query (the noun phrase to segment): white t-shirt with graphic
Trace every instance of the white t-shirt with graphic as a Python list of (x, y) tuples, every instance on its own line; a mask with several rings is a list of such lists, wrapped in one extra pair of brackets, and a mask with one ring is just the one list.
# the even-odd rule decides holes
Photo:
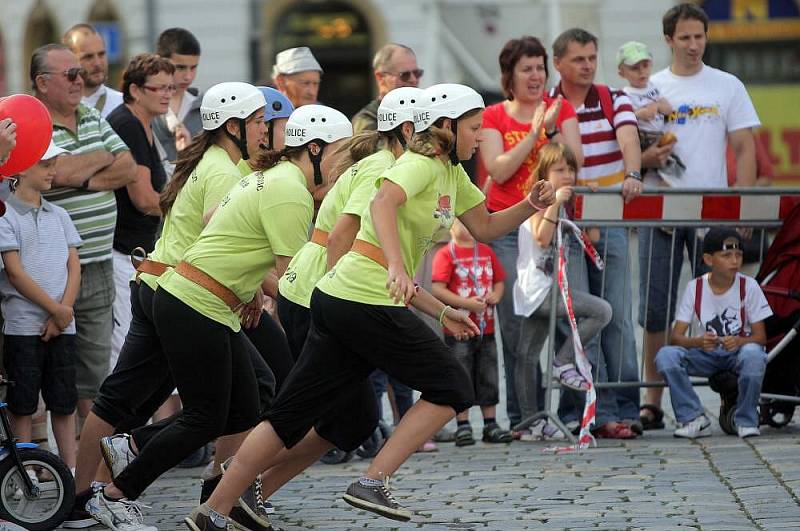
[[(745, 278), (745, 294), (744, 298), (745, 320), (744, 327), (745, 335), (751, 335), (751, 323), (762, 321), (772, 315), (772, 311), (757, 281), (751, 277), (738, 273), (732, 285), (724, 294), (718, 295), (713, 292), (708, 283), (708, 273), (689, 282), (687, 286), (680, 304), (676, 311), (676, 320), (694, 325), (694, 337), (703, 336), (707, 331), (715, 333), (718, 337), (739, 335), (742, 329), (741, 312), (740, 278)], [(703, 282), (700, 309), (700, 320), (698, 320), (695, 310), (696, 285), (698, 281)]]
[(740, 129), (760, 127), (760, 121), (743, 83), (733, 75), (704, 64), (697, 74), (690, 76), (677, 76), (667, 68), (652, 76), (651, 81), (672, 106), (673, 112), (666, 119), (665, 131), (672, 131), (678, 138), (673, 150), (686, 166), (686, 170), (674, 186), (698, 188), (727, 188), (726, 150), (727, 134)]
[[(629, 97), (635, 111), (660, 100), (662, 96), (658, 88), (650, 80), (645, 88), (638, 88), (630, 86), (624, 87), (623, 90)], [(657, 133), (662, 133), (664, 130), (664, 116), (660, 113), (656, 113), (655, 119), (649, 120), (644, 120), (637, 117), (639, 129), (644, 132)]]

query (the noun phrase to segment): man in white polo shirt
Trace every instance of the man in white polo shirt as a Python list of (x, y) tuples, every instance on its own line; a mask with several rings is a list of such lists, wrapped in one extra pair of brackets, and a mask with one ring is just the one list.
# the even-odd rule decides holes
[[(665, 130), (675, 134), (678, 142), (662, 149), (650, 148), (642, 154), (645, 167), (661, 166), (671, 147), (687, 168), (674, 185), (687, 188), (727, 188), (726, 147), (729, 143), (736, 156), (737, 174), (736, 186), (755, 186), (756, 164), (753, 130), (761, 124), (743, 83), (733, 75), (704, 64), (702, 60), (707, 42), (708, 18), (705, 12), (694, 3), (683, 3), (668, 9), (662, 20), (664, 37), (672, 52), (672, 62), (670, 66), (652, 76), (651, 80), (675, 110), (666, 118)], [(688, 256), (696, 258), (694, 266), (701, 262), (702, 253), (697, 250), (697, 238), (694, 229), (676, 229), (669, 234), (660, 230), (644, 229), (639, 231), (640, 269), (640, 294), (639, 323), (645, 327), (644, 342), (645, 376), (647, 380), (661, 380), (653, 359), (666, 340), (666, 332), (674, 316), (678, 280), (683, 262), (683, 249), (687, 248)], [(646, 427), (660, 416), (662, 388), (648, 388), (642, 412), (642, 419)], [(655, 176), (648, 176), (646, 184), (658, 186), (667, 185)], [(662, 422), (656, 422), (654, 428), (664, 427)], [(693, 276), (697, 276), (702, 272), (696, 269)], [(673, 273), (671, 281), (668, 277), (670, 269)]]
[(82, 75), (84, 82), (82, 103), (99, 111), (102, 117), (106, 118), (110, 112), (123, 103), (122, 93), (105, 85), (108, 77), (108, 61), (105, 43), (102, 37), (92, 25), (81, 23), (73, 26), (64, 34), (62, 42), (74, 52), (85, 71)]

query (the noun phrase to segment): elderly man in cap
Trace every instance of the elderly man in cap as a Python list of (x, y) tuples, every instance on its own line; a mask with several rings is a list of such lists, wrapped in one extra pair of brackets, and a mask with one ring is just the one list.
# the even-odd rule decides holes
[(388, 92), (401, 87), (418, 87), (420, 81), (424, 71), (418, 67), (416, 56), (413, 50), (405, 45), (394, 43), (390, 43), (383, 46), (375, 55), (373, 61), (373, 68), (378, 90), (378, 97), (360, 110), (352, 119), (354, 133), (377, 129), (377, 111), (382, 99)]
[(308, 47), (289, 48), (276, 54), (276, 63), (273, 68), (273, 76), (277, 89), (288, 97), (296, 109), (303, 105), (316, 103), (320, 85), (322, 69)]

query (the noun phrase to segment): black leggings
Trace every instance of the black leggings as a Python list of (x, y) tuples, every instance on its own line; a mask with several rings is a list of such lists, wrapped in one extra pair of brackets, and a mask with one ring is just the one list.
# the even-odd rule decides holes
[[(99, 418), (115, 427), (117, 433), (130, 433), (143, 426), (171, 394), (176, 385), (170, 371), (154, 324), (152, 311), (154, 291), (145, 283), (131, 282), (132, 321), (116, 366), (103, 383), (95, 400), (92, 410)], [(262, 358), (269, 368), (264, 368), (264, 364), (253, 359), (253, 364), (259, 384), (262, 411), (266, 410), (272, 397), (273, 376), (275, 387), (280, 388), (294, 363), (284, 334), (279, 325), (268, 314), (263, 314), (257, 327), (243, 330), (257, 350), (257, 356)], [(156, 431), (165, 425), (164, 421), (149, 425), (143, 430), (137, 430), (135, 439), (138, 447), (143, 447)]]
[(219, 436), (238, 433), (248, 430), (257, 423), (260, 411), (259, 390), (252, 360), (261, 358), (252, 352), (256, 350), (242, 332), (233, 332), (227, 327), (202, 315), (163, 289), (158, 289), (154, 295), (153, 315), (156, 328), (163, 350), (183, 403), (183, 410), (179, 413), (141, 448), (139, 454), (113, 482), (129, 499), (137, 499), (146, 487), (197, 449)]
[[(335, 298), (315, 288), (311, 304), (311, 327), (302, 352), (273, 406), (265, 416), (288, 449), (297, 444), (314, 424), (327, 417), (341, 412), (352, 415), (364, 408), (375, 407), (376, 401), (367, 377), (378, 367), (408, 386), (421, 391), (423, 399), (435, 404), (451, 406), (457, 413), (469, 408), (474, 401), (470, 377), (449, 349), (428, 325), (406, 308), (368, 305)], [(361, 387), (369, 391), (372, 399), (359, 402), (353, 396), (353, 390)]]

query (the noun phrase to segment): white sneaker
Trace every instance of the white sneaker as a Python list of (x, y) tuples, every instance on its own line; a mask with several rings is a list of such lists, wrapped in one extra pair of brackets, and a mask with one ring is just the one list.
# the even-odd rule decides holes
[(126, 434), (120, 434), (101, 438), (100, 442), (101, 452), (106, 465), (111, 473), (112, 478), (116, 478), (137, 456), (132, 452), (130, 442), (130, 435)]
[(125, 500), (112, 501), (105, 498), (101, 489), (86, 503), (85, 509), (93, 518), (113, 531), (158, 531), (157, 527), (144, 525), (141, 510), (141, 505), (136, 502)]
[(539, 419), (527, 429), (520, 431), (520, 435), (519, 440), (525, 442), (557, 440), (563, 440), (567, 437), (555, 426), (550, 424), (544, 419)]
[(705, 415), (700, 415), (700, 416), (691, 421), (685, 423), (679, 428), (675, 430), (674, 435), (675, 437), (695, 439), (696, 438), (706, 437), (711, 435), (711, 423)]
[(741, 426), (737, 428), (738, 436), (743, 439), (750, 437), (755, 437), (760, 436), (760, 429), (757, 427), (747, 427)]

